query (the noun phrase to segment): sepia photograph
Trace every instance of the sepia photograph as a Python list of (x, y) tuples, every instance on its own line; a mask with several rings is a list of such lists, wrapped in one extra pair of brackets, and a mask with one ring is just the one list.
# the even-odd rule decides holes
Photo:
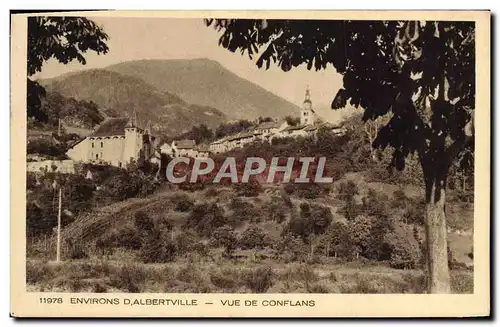
[[(476, 139), (475, 114), (489, 117), (489, 80), (478, 76), (479, 69), (489, 77), (489, 50), (478, 67), (478, 29), (478, 20), (457, 17), (392, 19), (363, 12), (344, 19), (313, 16), (233, 15), (145, 15), (71, 12), (66, 14), (35, 13), (24, 17), (23, 59), (26, 70), (21, 77), (24, 104), (11, 109), (26, 136), (12, 134), (12, 145), (18, 144), (25, 161), (14, 161), (22, 204), (18, 239), (25, 254), (16, 261), (23, 265), (23, 292), (37, 294), (36, 305), (122, 305), (185, 306), (240, 306), (251, 304), (230, 296), (227, 301), (198, 301), (185, 297), (161, 297), (165, 294), (270, 294), (294, 297), (261, 297), (256, 304), (271, 309), (307, 310), (319, 305), (317, 295), (365, 294), (441, 294), (474, 295), (478, 283), (489, 283), (489, 227), (477, 234), (477, 224), (489, 225), (489, 121), (480, 121), (481, 144)], [(112, 298), (104, 293), (153, 295), (147, 298)], [(489, 48), (489, 12), (475, 12), (486, 25)], [(479, 108), (479, 82), (487, 92)], [(485, 251), (477, 253), (477, 236)], [(481, 275), (477, 270), (477, 256), (481, 256)], [(478, 214), (478, 193), (484, 201)], [(77, 293), (79, 297), (58, 297)]]

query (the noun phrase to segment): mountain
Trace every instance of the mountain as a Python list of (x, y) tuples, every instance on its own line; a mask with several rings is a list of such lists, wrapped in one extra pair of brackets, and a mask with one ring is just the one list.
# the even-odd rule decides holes
[(226, 116), (213, 107), (189, 104), (175, 94), (160, 90), (138, 78), (124, 75), (109, 70), (97, 69), (92, 69), (60, 76), (50, 79), (38, 81), (50, 92), (56, 92), (65, 97), (94, 102), (107, 116), (131, 116), (135, 108), (140, 123), (145, 124), (150, 120), (152, 129), (160, 133), (170, 135), (176, 135), (188, 130), (194, 125), (198, 125), (203, 123), (212, 128), (227, 120)]
[(255, 84), (234, 74), (216, 61), (205, 59), (195, 59), (191, 60), (143, 60), (126, 62), (107, 67), (106, 69), (123, 75), (132, 76), (143, 80), (161, 91), (174, 93), (189, 103), (204, 105), (216, 108), (224, 113), (231, 119), (255, 119), (260, 116), (281, 117), (289, 115), (295, 115), (299, 113), (300, 108)]

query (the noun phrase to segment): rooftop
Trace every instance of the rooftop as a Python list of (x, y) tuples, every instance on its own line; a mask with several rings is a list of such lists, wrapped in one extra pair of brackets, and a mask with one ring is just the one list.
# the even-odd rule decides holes
[(125, 128), (129, 120), (128, 118), (109, 118), (99, 125), (94, 131), (91, 135), (92, 136), (100, 137), (104, 136), (125, 135)]
[(298, 125), (296, 126), (289, 126), (282, 131), (288, 132), (289, 131), (301, 130), (307, 127), (309, 125)]
[(267, 121), (269, 122), (264, 122), (260, 124), (255, 128), (256, 130), (263, 129), (277, 128), (280, 127), (281, 123), (277, 121)]
[(210, 150), (209, 145), (203, 144), (201, 144), (196, 146), (196, 150), (200, 152), (210, 152)]
[(175, 139), (174, 144), (178, 149), (193, 149), (196, 144), (194, 140), (176, 140)]

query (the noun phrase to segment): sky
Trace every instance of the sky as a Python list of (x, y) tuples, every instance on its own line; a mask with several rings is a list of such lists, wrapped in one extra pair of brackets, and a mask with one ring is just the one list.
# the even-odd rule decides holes
[(211, 27), (206, 27), (202, 19), (146, 18), (122, 17), (93, 17), (92, 20), (102, 27), (109, 37), (107, 43), (110, 51), (105, 55), (98, 55), (93, 52), (84, 54), (88, 64), (82, 65), (75, 61), (65, 65), (61, 64), (52, 58), (42, 66), (42, 72), (37, 74), (35, 78), (48, 78), (74, 71), (95, 68), (102, 68), (124, 61), (148, 59), (185, 59), (208, 58), (216, 61), (237, 75), (250, 81), (295, 104), (300, 106), (304, 100), (305, 88), (309, 86), (314, 107), (319, 114), (328, 120), (336, 120), (343, 112), (328, 110), (329, 106), (338, 89), (342, 86), (342, 76), (331, 67), (326, 70), (318, 72), (313, 70), (308, 71), (305, 65), (294, 68), (288, 72), (284, 72), (276, 66), (271, 66), (270, 70), (260, 69), (255, 65), (256, 57), (251, 61), (247, 55), (243, 55), (239, 52), (232, 53), (218, 45), (219, 33)]

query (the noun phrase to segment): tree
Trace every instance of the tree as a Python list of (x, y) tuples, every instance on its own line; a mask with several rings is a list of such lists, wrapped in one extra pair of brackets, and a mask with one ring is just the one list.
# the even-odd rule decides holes
[(84, 17), (46, 17), (28, 17), (28, 41), (27, 62), (28, 66), (27, 93), (27, 109), (28, 117), (32, 117), (40, 121), (45, 121), (49, 118), (41, 109), (41, 97), (45, 96), (45, 90), (39, 83), (32, 81), (29, 77), (42, 70), (43, 63), (49, 59), (54, 58), (63, 64), (76, 60), (85, 66), (86, 62), (84, 55), (89, 50), (94, 51), (98, 54), (105, 54), (109, 51), (105, 42), (108, 38), (107, 34), (98, 26), (92, 21)]
[(289, 126), (296, 126), (300, 124), (300, 117), (285, 116), (285, 120)]
[(355, 196), (359, 194), (359, 191), (357, 186), (353, 181), (349, 180), (349, 181), (340, 183), (338, 187), (338, 192), (336, 198), (344, 202), (344, 205), (341, 207), (339, 212), (344, 215), (347, 220), (353, 220), (359, 213), (360, 209), (356, 202)]
[(230, 257), (234, 251), (236, 247), (237, 243), (237, 237), (232, 227), (228, 226), (229, 225), (224, 225), (214, 230), (211, 240), (211, 245), (218, 247), (224, 247), (226, 255)]
[(218, 44), (232, 52), (239, 50), (250, 57), (262, 50), (256, 64), (267, 69), (275, 62), (284, 72), (305, 63), (309, 69), (323, 70), (330, 64), (343, 76), (343, 87), (337, 93), (332, 102), (332, 109), (344, 107), (348, 101), (355, 107), (364, 109), (363, 120), (374, 120), (389, 113), (393, 116), (379, 131), (372, 146), (383, 148), (393, 147), (392, 166), (402, 170), (407, 156), (417, 152), (423, 170), (426, 199), (425, 221), (426, 229), (429, 288), (430, 293), (450, 293), (450, 278), (447, 263), (447, 245), (446, 220), (444, 211), (446, 182), (450, 166), (464, 149), (470, 148), (473, 143), (474, 127), (473, 118), (475, 98), (475, 26), (473, 22), (429, 21), (402, 21), (280, 20), (208, 19), (205, 24), (214, 26), (221, 34)]
[(251, 225), (245, 229), (245, 230), (241, 235), (238, 241), (239, 246), (243, 249), (251, 249), (258, 248), (262, 249), (270, 244), (270, 239), (268, 235), (259, 227), (255, 225)]

